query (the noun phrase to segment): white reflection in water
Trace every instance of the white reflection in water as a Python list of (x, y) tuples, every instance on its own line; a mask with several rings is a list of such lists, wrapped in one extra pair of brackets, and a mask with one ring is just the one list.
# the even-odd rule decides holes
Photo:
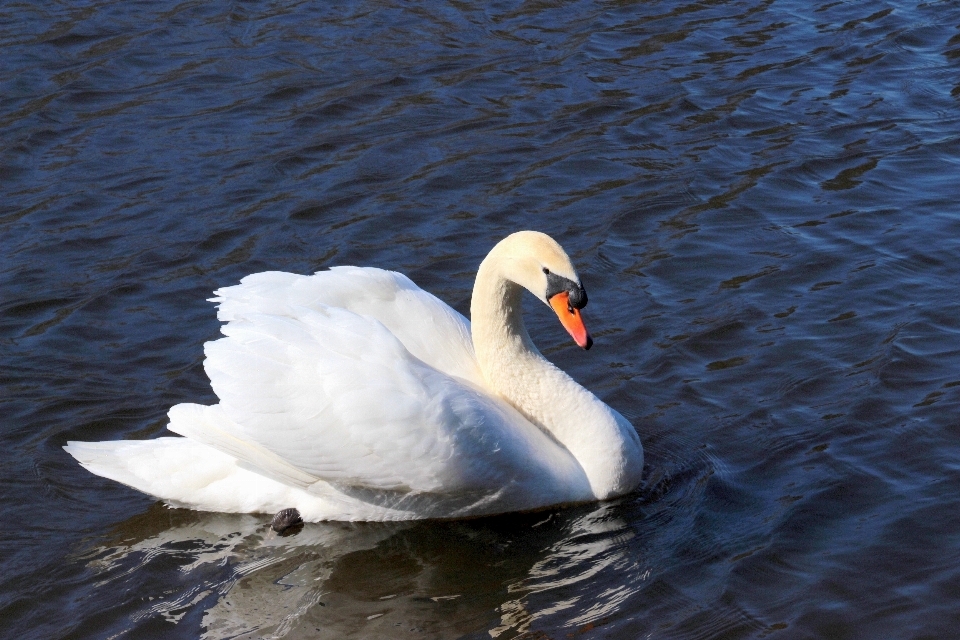
[(321, 604), (325, 584), (333, 571), (337, 558), (359, 551), (373, 548), (380, 542), (396, 533), (396, 528), (370, 528), (350, 529), (333, 526), (309, 526), (294, 536), (280, 537), (270, 532), (261, 541), (254, 558), (239, 564), (232, 580), (214, 606), (207, 610), (203, 618), (204, 638), (231, 638), (249, 636), (284, 637), (297, 627), (306, 614)]
[[(646, 578), (630, 547), (634, 534), (611, 503), (575, 509), (461, 522), (376, 524), (310, 523), (295, 535), (282, 537), (271, 531), (265, 517), (169, 511), (159, 506), (120, 525), (109, 543), (87, 555), (102, 584), (122, 582), (140, 572), (139, 581), (154, 580), (166, 595), (139, 610), (133, 620), (159, 616), (175, 622), (197, 607), (203, 607), (201, 638), (361, 638), (451, 637), (484, 632), (495, 638), (510, 638), (536, 627), (557, 628), (592, 623), (616, 611)], [(170, 571), (179, 571), (180, 579), (172, 581)], [(171, 593), (170, 584), (186, 585)]]
[[(509, 586), (508, 593), (523, 594), (500, 605), (502, 623), (489, 632), (494, 638), (510, 630), (525, 632), (538, 620), (567, 610), (574, 615), (564, 625), (576, 626), (596, 621), (611, 613), (638, 588), (617, 585), (597, 595), (597, 589), (581, 588), (614, 565), (628, 561), (629, 555), (628, 543), (634, 536), (624, 520), (614, 515), (615, 507), (612, 503), (598, 504), (596, 509), (574, 520), (566, 536), (551, 546), (546, 556), (531, 567), (526, 578)], [(553, 591), (552, 604), (531, 611), (526, 603), (534, 593), (538, 595)], [(560, 596), (567, 591), (577, 594), (570, 597)]]

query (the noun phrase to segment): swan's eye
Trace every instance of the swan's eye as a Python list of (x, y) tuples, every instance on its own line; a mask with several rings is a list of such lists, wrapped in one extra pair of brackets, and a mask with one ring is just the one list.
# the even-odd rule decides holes
[(571, 315), (575, 314), (574, 313), (574, 309), (572, 305), (570, 304), (568, 304), (568, 310)]
[(549, 269), (545, 267), (542, 269), (544, 274), (549, 275), (550, 273)]

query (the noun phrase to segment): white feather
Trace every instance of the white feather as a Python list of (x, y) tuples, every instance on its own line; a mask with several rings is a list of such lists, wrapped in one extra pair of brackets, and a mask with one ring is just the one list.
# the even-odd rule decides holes
[[(65, 448), (87, 469), (180, 506), (213, 511), (270, 513), (296, 506), (305, 519), (382, 520), (476, 516), (595, 499), (635, 487), (643, 458), (636, 435), (625, 420), (536, 354), (516, 358), (530, 371), (528, 389), (517, 389), (517, 398), (539, 398), (552, 405), (558, 427), (530, 418), (489, 386), (475, 358), (469, 321), (402, 275), (373, 268), (342, 267), (308, 276), (274, 272), (256, 274), (215, 292), (225, 337), (205, 344), (205, 368), (220, 403), (211, 407), (184, 403), (171, 408), (169, 429), (185, 437), (132, 442), (71, 443)], [(582, 433), (557, 438), (574, 431), (579, 415), (593, 423)], [(525, 374), (514, 365), (504, 375)], [(551, 385), (537, 397), (536, 386)]]

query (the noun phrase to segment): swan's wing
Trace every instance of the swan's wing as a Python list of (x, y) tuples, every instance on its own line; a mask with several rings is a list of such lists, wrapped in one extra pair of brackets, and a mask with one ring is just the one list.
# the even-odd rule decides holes
[(325, 306), (342, 308), (357, 314), (374, 318), (388, 328), (410, 353), (436, 369), (482, 386), (483, 382), (474, 354), (469, 321), (445, 303), (417, 286), (405, 275), (381, 269), (343, 266), (307, 276), (280, 272), (266, 272), (245, 276), (239, 285), (219, 289), (211, 300), (219, 303), (218, 318), (225, 322), (254, 313), (278, 314), (280, 309), (298, 309), (303, 307), (315, 310)]
[[(295, 484), (306, 485), (311, 477), (343, 487), (358, 487), (389, 491), (444, 494), (496, 492), (513, 487), (544, 503), (559, 500), (551, 494), (578, 486), (582, 471), (570, 454), (506, 404), (458, 379), (435, 369), (416, 357), (377, 319), (317, 303), (316, 309), (275, 307), (276, 314), (235, 314), (222, 331), (228, 337), (205, 344), (205, 368), (227, 419), (217, 426), (230, 437), (209, 433), (205, 442), (273, 475), (288, 475), (285, 464), (306, 475)], [(237, 447), (237, 441), (251, 443), (251, 447)]]

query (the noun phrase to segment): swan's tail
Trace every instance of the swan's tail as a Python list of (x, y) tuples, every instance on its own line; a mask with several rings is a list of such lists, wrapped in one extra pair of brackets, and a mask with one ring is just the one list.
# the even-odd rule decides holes
[(175, 506), (184, 506), (202, 510), (227, 511), (249, 511), (246, 509), (231, 509), (223, 489), (224, 481), (237, 479), (239, 472), (250, 473), (238, 468), (234, 459), (209, 447), (184, 438), (165, 437), (146, 441), (70, 442), (63, 448), (85, 468), (95, 474), (121, 483), (161, 499)]
[(241, 467), (235, 458), (188, 438), (164, 437), (147, 441), (68, 442), (64, 449), (85, 468), (95, 474), (116, 481), (160, 499), (172, 506), (205, 511), (241, 513), (274, 513), (283, 508), (296, 507), (309, 519), (321, 519), (329, 509), (322, 499), (299, 488), (286, 485)]
[[(217, 512), (274, 514), (282, 509), (296, 507), (307, 521), (335, 519), (348, 520), (409, 520), (414, 514), (365, 504), (336, 492), (324, 483), (316, 483), (311, 491), (278, 481), (248, 468), (234, 457), (189, 437), (162, 437), (144, 441), (68, 442), (64, 449), (89, 471), (165, 501), (170, 506)], [(180, 411), (171, 411), (171, 427), (183, 432), (199, 429), (201, 425), (190, 420), (201, 418), (206, 408), (196, 405), (178, 405)]]
[[(150, 467), (144, 467), (136, 464), (146, 451), (143, 450), (144, 441), (83, 442), (79, 441), (69, 441), (63, 448), (80, 463), (82, 467), (99, 476), (113, 480), (147, 493), (154, 493), (148, 487), (156, 483), (138, 475), (137, 471), (148, 471)], [(160, 445), (153, 445), (152, 449)]]

